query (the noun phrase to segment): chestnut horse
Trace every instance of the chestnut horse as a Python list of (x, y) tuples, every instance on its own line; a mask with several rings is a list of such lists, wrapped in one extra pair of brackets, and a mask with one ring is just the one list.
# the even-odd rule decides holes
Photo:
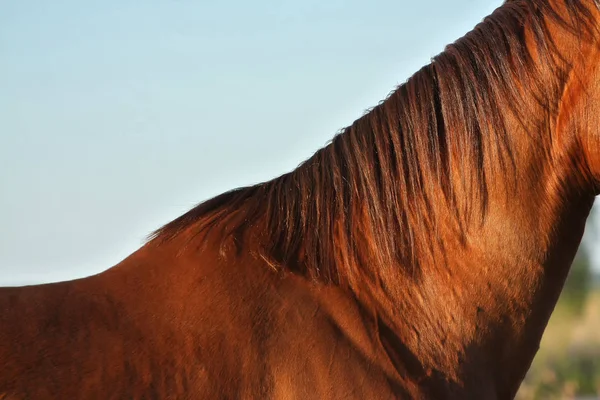
[(268, 182), (228, 192), (200, 205), (156, 232), (144, 246), (116, 266), (96, 276), (69, 282), (0, 290), (0, 399), (21, 399), (508, 399), (513, 398), (534, 356), (581, 239), (588, 213), (600, 186), (600, 11), (595, 0), (508, 0), (471, 32), (451, 45), (380, 103), (342, 132), (294, 171)]

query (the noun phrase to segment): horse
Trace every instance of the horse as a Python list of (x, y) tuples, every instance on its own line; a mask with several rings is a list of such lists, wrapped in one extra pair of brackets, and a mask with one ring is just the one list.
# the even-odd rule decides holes
[(139, 250), (112, 268), (91, 277), (52, 284), (0, 289), (0, 399), (27, 399), (509, 399), (514, 397), (533, 359), (580, 242), (595, 195), (600, 192), (600, 5), (594, 0), (507, 0), (471, 31), (447, 47), (381, 102), (333, 137), (331, 141), (294, 170), (272, 180), (224, 193), (199, 205), (153, 233)]

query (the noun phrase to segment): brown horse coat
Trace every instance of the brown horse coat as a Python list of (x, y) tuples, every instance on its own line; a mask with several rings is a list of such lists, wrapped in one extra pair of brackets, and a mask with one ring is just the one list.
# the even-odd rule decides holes
[(146, 245), (116, 266), (96, 276), (69, 282), (0, 290), (0, 399), (393, 399), (506, 399), (513, 398), (534, 356), (578, 246), (592, 202), (600, 184), (600, 53), (598, 7), (592, 0), (509, 0), (467, 35), (451, 45), (371, 111), (353, 123), (297, 169), (272, 181), (227, 193), (202, 204), (158, 231)]

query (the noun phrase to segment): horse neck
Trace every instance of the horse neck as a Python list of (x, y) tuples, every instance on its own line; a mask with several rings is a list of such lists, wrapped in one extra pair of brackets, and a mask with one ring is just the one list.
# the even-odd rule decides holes
[[(421, 266), (419, 278), (399, 276), (392, 289), (370, 293), (395, 333), (421, 363), (424, 380), (441, 374), (444, 380), (457, 381), (466, 386), (491, 384), (501, 397), (514, 395), (538, 348), (541, 337), (556, 303), (583, 234), (586, 220), (595, 197), (583, 172), (585, 162), (579, 159), (581, 152), (576, 141), (565, 135), (557, 139), (557, 121), (565, 106), (563, 98), (549, 99), (561, 109), (556, 115), (547, 115), (533, 124), (550, 132), (545, 143), (536, 142), (519, 121), (508, 119), (508, 126), (513, 142), (516, 179), (512, 181), (496, 174), (488, 184), (487, 203), (484, 219), (469, 224), (462, 239), (458, 241), (450, 219), (438, 221), (440, 242), (448, 244), (437, 264), (431, 261)], [(573, 46), (573, 37), (557, 29), (557, 45), (566, 55)], [(560, 92), (566, 94), (568, 83), (566, 79)], [(538, 70), (551, 74), (547, 67), (541, 66)]]

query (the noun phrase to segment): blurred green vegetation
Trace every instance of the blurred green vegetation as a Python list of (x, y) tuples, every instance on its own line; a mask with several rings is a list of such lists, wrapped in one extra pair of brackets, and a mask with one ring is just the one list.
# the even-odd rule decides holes
[(585, 237), (573, 264), (561, 296), (547, 327), (538, 352), (530, 370), (516, 398), (520, 400), (550, 400), (588, 398), (600, 398), (600, 287), (596, 284), (591, 267), (590, 252), (593, 243), (597, 243), (597, 236), (592, 226), (588, 224)]

